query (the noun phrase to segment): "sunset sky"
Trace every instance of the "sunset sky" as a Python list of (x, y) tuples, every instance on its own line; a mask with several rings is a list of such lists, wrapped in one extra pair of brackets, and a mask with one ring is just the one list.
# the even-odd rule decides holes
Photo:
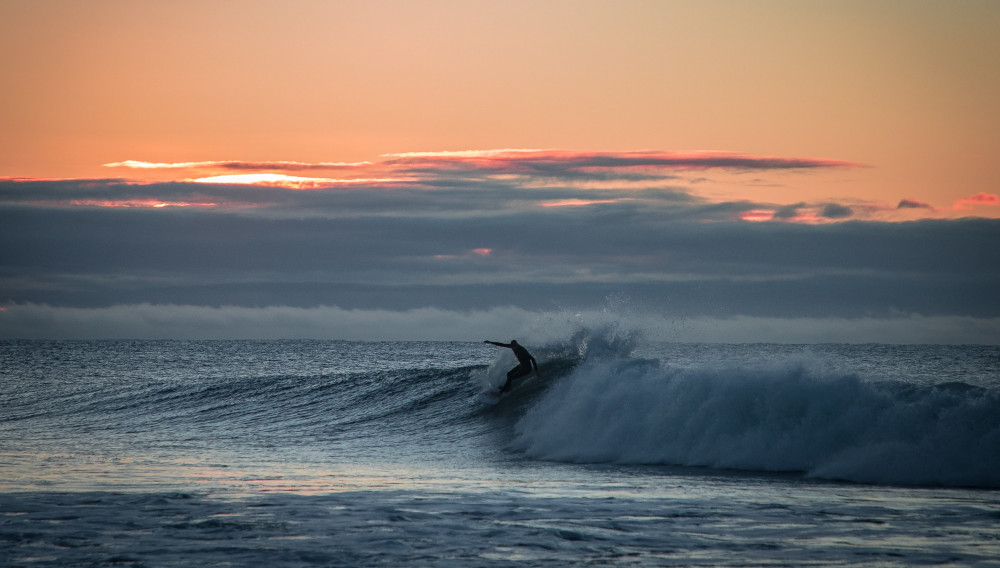
[(1000, 342), (1000, 1), (564, 1), (444, 2), (0, 0), (0, 73), (0, 337), (324, 337), (354, 339), (452, 339), (533, 329), (540, 314), (601, 313), (610, 301), (672, 340)]

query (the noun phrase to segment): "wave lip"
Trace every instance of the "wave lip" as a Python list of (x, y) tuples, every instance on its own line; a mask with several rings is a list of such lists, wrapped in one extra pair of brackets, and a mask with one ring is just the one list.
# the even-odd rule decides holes
[(515, 446), (532, 458), (583, 463), (668, 464), (764, 471), (797, 471), (812, 477), (882, 484), (981, 487), (1000, 487), (1000, 392), (973, 387), (960, 389), (953, 384), (938, 388), (867, 382), (853, 375), (819, 375), (800, 365), (753, 369), (666, 369), (652, 361), (612, 359), (588, 362), (547, 392), (517, 424)]

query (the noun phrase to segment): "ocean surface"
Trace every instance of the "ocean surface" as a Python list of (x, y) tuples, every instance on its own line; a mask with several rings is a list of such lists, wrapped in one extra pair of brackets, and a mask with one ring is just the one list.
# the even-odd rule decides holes
[(480, 343), (289, 341), (0, 341), (0, 566), (1000, 566), (1000, 348), (994, 346), (792, 345), (673, 344), (642, 341), (611, 326), (576, 331), (547, 341), (517, 337), (541, 362), (541, 377), (527, 379), (496, 405), (482, 404), (476, 394), (501, 382), (514, 362), (509, 351)]

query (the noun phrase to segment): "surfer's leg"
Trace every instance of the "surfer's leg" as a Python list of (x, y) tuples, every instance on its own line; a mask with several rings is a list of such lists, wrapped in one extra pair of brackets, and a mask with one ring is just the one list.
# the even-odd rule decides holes
[(509, 390), (513, 379), (516, 378), (516, 372), (518, 368), (514, 368), (509, 371), (506, 376), (506, 380), (503, 386), (501, 386), (499, 390), (501, 393), (506, 392)]
[(527, 374), (530, 372), (530, 367), (526, 370), (524, 366), (519, 366), (512, 369), (507, 373), (507, 379), (502, 388), (501, 386), (500, 392), (506, 392), (510, 390), (511, 384), (514, 379), (518, 378)]

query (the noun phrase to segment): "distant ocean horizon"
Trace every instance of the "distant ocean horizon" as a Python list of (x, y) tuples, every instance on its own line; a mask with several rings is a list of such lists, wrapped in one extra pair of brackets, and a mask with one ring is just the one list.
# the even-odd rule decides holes
[(120, 565), (423, 566), (595, 565), (600, 566), (774, 565), (908, 566), (918, 564), (1000, 567), (1000, 346), (971, 345), (653, 343), (615, 325), (580, 327), (560, 337), (518, 338), (541, 363), (540, 376), (527, 379), (496, 405), (482, 404), (476, 395), (499, 385), (515, 362), (509, 351), (477, 342), (274, 340), (0, 340), (0, 564), (7, 566)]
[(168, 340), (249, 340), (464, 341), (484, 335), (505, 337), (513, 329), (524, 330), (544, 344), (570, 334), (580, 321), (612, 323), (652, 338), (665, 338), (671, 343), (758, 344), (813, 344), (1000, 345), (1000, 318), (988, 315), (952, 314), (925, 315), (900, 311), (877, 315), (801, 315), (796, 317), (772, 315), (667, 315), (630, 296), (611, 294), (588, 309), (547, 309), (529, 306), (506, 305), (454, 308), (385, 308), (314, 305), (308, 307), (281, 305), (253, 306), (155, 303), (118, 304), (100, 307), (76, 307), (14, 302), (0, 306), (0, 340), (34, 339), (47, 340), (104, 340), (127, 339)]

